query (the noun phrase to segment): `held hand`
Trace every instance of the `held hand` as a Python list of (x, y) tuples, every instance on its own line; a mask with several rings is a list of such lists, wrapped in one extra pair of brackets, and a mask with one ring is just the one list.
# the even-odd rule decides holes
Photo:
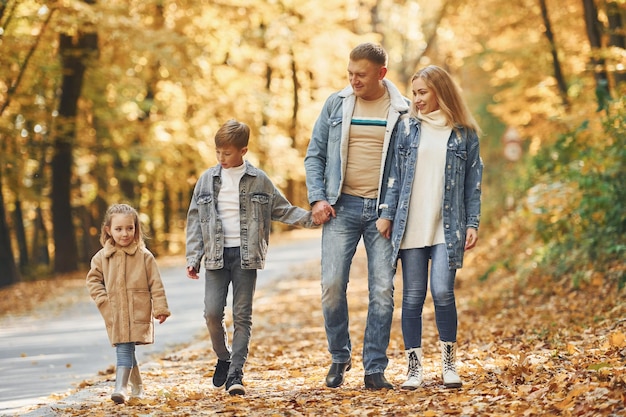
[(315, 203), (312, 208), (312, 214), (313, 220), (315, 224), (323, 224), (329, 221), (333, 217), (337, 217), (334, 209), (326, 200), (322, 200)]
[(478, 240), (477, 230), (471, 227), (467, 229), (466, 233), (465, 250), (469, 250), (473, 248), (476, 244)]
[(392, 221), (387, 219), (379, 218), (376, 222), (376, 227), (380, 234), (387, 239), (390, 239), (391, 234), (392, 230)]
[(187, 277), (191, 279), (199, 279), (199, 276), (196, 269), (194, 267), (188, 266), (186, 270), (187, 272)]
[(161, 324), (166, 321), (167, 317), (166, 315), (158, 315), (156, 318), (159, 322)]

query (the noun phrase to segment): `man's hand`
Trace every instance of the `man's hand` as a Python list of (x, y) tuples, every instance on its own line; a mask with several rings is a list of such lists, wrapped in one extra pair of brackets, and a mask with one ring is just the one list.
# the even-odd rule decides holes
[(379, 218), (376, 222), (376, 227), (380, 234), (387, 239), (390, 239), (392, 230), (392, 221), (387, 219)]
[(329, 221), (333, 217), (337, 217), (334, 209), (329, 202), (324, 200), (320, 200), (315, 203), (312, 208), (312, 214), (313, 220), (317, 225), (323, 224)]
[(191, 279), (199, 279), (198, 271), (193, 267), (192, 266), (188, 266), (186, 270), (187, 272), (187, 277)]

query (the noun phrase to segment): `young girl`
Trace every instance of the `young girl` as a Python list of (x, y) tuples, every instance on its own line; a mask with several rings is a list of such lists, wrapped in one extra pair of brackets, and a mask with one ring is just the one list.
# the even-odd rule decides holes
[(104, 319), (109, 340), (116, 347), (117, 367), (115, 389), (111, 397), (114, 402), (120, 404), (125, 402), (127, 386), (130, 381), (132, 397), (141, 397), (144, 392), (135, 354), (135, 344), (150, 344), (154, 342), (153, 316), (162, 324), (170, 314), (164, 289), (155, 259), (145, 246), (137, 211), (127, 204), (114, 204), (108, 208), (102, 225), (100, 241), (104, 247), (93, 256), (91, 263), (91, 268), (86, 278), (88, 290)]

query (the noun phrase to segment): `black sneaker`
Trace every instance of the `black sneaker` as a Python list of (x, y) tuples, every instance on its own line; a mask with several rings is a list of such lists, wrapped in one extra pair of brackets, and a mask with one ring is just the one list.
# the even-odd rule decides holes
[(224, 386), (225, 382), (226, 382), (229, 368), (231, 362), (223, 360), (218, 359), (215, 369), (213, 377), (213, 383), (214, 387), (218, 388)]
[(243, 376), (243, 372), (239, 369), (234, 371), (233, 375), (228, 376), (226, 383), (226, 389), (230, 395), (245, 395), (245, 389), (242, 382)]

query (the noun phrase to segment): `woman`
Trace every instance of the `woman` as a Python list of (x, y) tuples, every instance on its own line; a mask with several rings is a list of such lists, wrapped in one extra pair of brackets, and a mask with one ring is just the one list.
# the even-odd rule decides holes
[(430, 262), (430, 282), (441, 349), (443, 384), (449, 388), (458, 388), (463, 384), (456, 370), (457, 330), (457, 314), (454, 292), (456, 270), (462, 267), (464, 251), (476, 246), (480, 214), (481, 185), (483, 164), (479, 154), (479, 128), (454, 82), (444, 69), (431, 65), (417, 72), (412, 79), (413, 104), (412, 115), (399, 122), (394, 131), (395, 150), (391, 167), (389, 186), (377, 225), (378, 232), (392, 240), (395, 260), (401, 259), (403, 275), (402, 329), (408, 364), (407, 381), (401, 385), (406, 389), (415, 389), (423, 383), (422, 354), (422, 312), (428, 285), (428, 271)]

